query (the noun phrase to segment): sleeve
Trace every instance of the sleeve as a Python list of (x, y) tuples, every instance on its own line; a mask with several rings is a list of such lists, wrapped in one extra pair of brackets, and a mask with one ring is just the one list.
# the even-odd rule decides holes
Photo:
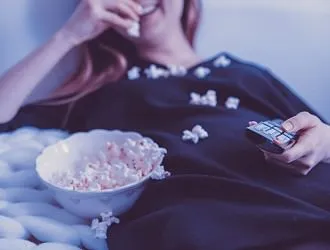
[(9, 122), (4, 124), (0, 124), (0, 132), (9, 132), (17, 129), (21, 127), (28, 126), (36, 127), (42, 129), (63, 129), (63, 122), (67, 113), (68, 107), (67, 105), (56, 106), (34, 105), (28, 105), (20, 109), (20, 110), (13, 120)]
[(282, 82), (268, 70), (263, 70), (265, 77), (268, 79), (276, 93), (276, 98), (272, 99), (275, 100), (282, 100), (280, 101), (274, 101), (277, 103), (273, 103), (273, 105), (280, 106), (282, 106), (277, 108), (279, 108), (285, 112), (285, 114), (288, 118), (293, 116), (301, 112), (306, 111), (319, 117), (323, 122), (328, 123), (320, 114), (311, 107), (300, 97), (284, 83)]

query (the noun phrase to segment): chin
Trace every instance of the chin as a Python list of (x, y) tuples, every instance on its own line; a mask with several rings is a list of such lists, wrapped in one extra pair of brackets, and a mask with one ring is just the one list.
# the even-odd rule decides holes
[(147, 44), (154, 45), (160, 42), (166, 38), (169, 35), (170, 31), (167, 27), (166, 22), (162, 21), (153, 20), (153, 22), (149, 22), (147, 23), (141, 24), (140, 35), (139, 37), (133, 39), (133, 42), (139, 45), (143, 44)]
[(147, 35), (142, 35), (138, 38), (133, 41), (134, 44), (138, 46), (152, 46), (154, 47), (161, 43), (162, 40), (164, 40), (161, 35), (155, 34), (145, 34)]

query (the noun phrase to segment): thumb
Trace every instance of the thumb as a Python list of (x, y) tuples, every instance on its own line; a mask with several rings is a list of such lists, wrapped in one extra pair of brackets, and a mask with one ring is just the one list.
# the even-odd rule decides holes
[(284, 122), (283, 121), (282, 127), (285, 131), (290, 132), (297, 132), (301, 130), (305, 130), (311, 128), (312, 128), (318, 125), (320, 121), (320, 119), (313, 115), (307, 112), (302, 112)]

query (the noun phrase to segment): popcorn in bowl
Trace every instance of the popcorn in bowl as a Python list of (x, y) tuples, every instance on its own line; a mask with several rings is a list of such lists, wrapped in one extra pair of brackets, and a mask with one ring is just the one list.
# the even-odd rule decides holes
[(134, 132), (109, 131), (105, 130), (94, 130), (86, 133), (76, 133), (68, 138), (46, 148), (43, 152), (37, 159), (36, 170), (43, 183), (55, 192), (55, 199), (67, 210), (79, 216), (86, 218), (96, 218), (101, 212), (108, 211), (112, 211), (115, 216), (127, 211), (135, 202), (139, 197), (144, 189), (146, 181), (150, 179), (160, 180), (165, 178), (170, 175), (161, 164), (166, 153), (166, 149), (160, 147), (152, 140)]
[(113, 190), (140, 181), (156, 169), (161, 163), (166, 152), (165, 148), (161, 148), (155, 143), (146, 139), (133, 140), (129, 138), (122, 144), (118, 144), (114, 141), (109, 141), (104, 147), (104, 149), (97, 154), (95, 159), (85, 156), (82, 162), (65, 171), (60, 171), (53, 173), (52, 177), (49, 181), (54, 185), (66, 189), (80, 191), (106, 191)]

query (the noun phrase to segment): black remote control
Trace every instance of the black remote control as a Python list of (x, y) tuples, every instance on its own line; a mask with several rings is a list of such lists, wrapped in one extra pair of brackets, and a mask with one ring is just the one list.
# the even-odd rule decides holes
[(271, 153), (280, 154), (284, 152), (288, 147), (289, 145), (293, 145), (297, 140), (298, 136), (294, 133), (290, 133), (286, 132), (282, 129), (281, 125), (283, 121), (279, 119), (275, 119), (277, 120), (264, 121), (246, 128), (246, 135), (248, 139), (261, 149)]

